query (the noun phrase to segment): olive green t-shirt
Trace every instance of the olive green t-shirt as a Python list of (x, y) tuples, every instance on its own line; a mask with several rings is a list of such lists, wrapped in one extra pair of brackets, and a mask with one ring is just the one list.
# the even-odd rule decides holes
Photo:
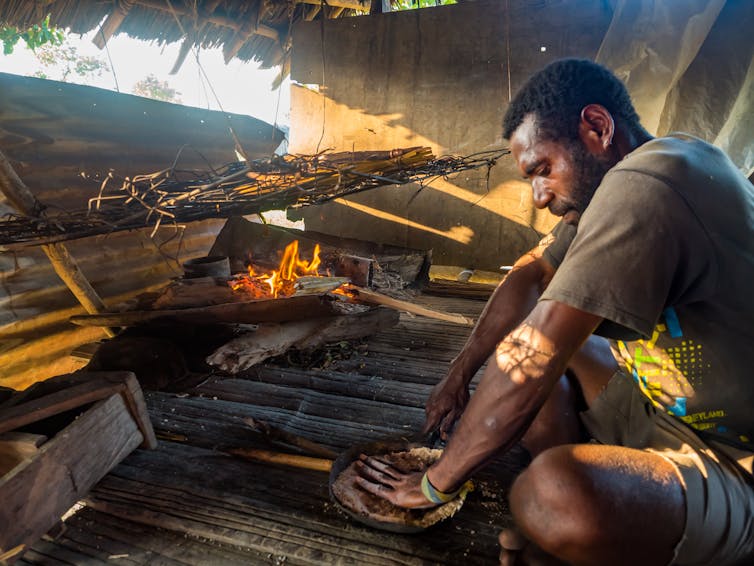
[(626, 368), (646, 394), (660, 406), (699, 430), (751, 445), (754, 438), (754, 266), (754, 187), (720, 150), (691, 136), (678, 134), (644, 143), (607, 173), (579, 223), (576, 233), (552, 280), (540, 300), (555, 300), (603, 317), (618, 339), (623, 328), (627, 333), (616, 344)]

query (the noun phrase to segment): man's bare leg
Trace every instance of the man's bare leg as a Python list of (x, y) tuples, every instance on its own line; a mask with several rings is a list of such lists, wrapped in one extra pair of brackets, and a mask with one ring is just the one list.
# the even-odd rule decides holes
[[(579, 443), (585, 441), (578, 413), (589, 405), (604, 388), (618, 367), (606, 340), (593, 335), (572, 359), (569, 368), (569, 376), (563, 376), (556, 385), (552, 393), (521, 441), (533, 459), (546, 450), (559, 446)], [(533, 545), (515, 528), (502, 530), (499, 539), (501, 547), (501, 566), (516, 566), (526, 564), (564, 564), (562, 562), (546, 555), (542, 550)]]
[(568, 374), (561, 377), (548, 399), (527, 431), (521, 442), (533, 458), (545, 450), (560, 445), (584, 442), (579, 412), (585, 410), (603, 389), (618, 367), (613, 357), (606, 339), (592, 336), (572, 358)]
[(583, 406), (583, 402), (578, 384), (573, 383), (569, 377), (564, 375), (560, 379), (535, 419), (521, 440), (523, 446), (533, 458), (545, 450), (559, 445), (583, 442), (583, 428), (578, 415), (579, 411), (579, 406)]
[(665, 459), (655, 454), (617, 446), (583, 444), (558, 447), (542, 452), (514, 482), (510, 495), (511, 510), (518, 529), (529, 540), (549, 554), (573, 565), (649, 566), (669, 564), (685, 525), (685, 496), (675, 468)]

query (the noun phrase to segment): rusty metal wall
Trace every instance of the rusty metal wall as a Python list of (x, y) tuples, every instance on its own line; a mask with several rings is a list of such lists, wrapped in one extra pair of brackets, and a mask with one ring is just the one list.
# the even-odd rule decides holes
[[(5, 252), (0, 257), (0, 386), (24, 388), (37, 380), (78, 369), (83, 362), (70, 356), (70, 352), (81, 345), (93, 342), (106, 337), (100, 328), (76, 327), (68, 322), (69, 316), (86, 313), (71, 293), (55, 273), (45, 254), (37, 247), (21, 253)], [(206, 255), (224, 221), (211, 220), (189, 224), (178, 236), (167, 228), (151, 240), (149, 230), (116, 234), (106, 237), (95, 237), (72, 241), (66, 245), (86, 277), (108, 306), (113, 307), (137, 294), (157, 288), (182, 273), (181, 264), (191, 258)]]
[[(215, 166), (235, 160), (234, 144), (227, 127), (231, 124), (251, 159), (272, 154), (283, 135), (272, 126), (254, 118), (180, 106), (94, 88), (8, 75), (0, 73), (0, 149), (29, 188), (46, 206), (65, 210), (85, 207), (88, 199), (96, 195), (97, 186), (82, 178), (80, 173), (106, 173), (110, 168), (124, 175), (149, 173), (170, 167), (180, 150), (181, 168), (206, 170), (208, 162)], [(101, 329), (78, 327), (68, 322), (70, 316), (85, 312), (53, 270), (49, 261), (39, 246), (0, 251), (0, 386), (22, 389), (39, 380), (76, 369), (85, 363), (68, 355), (77, 347), (106, 337)], [(150, 228), (66, 242), (67, 247), (88, 280), (109, 308), (138, 294), (163, 285), (180, 274), (183, 261), (207, 254), (225, 220), (194, 222), (179, 229), (164, 225), (152, 239)], [(13, 212), (9, 203), (0, 196), (0, 213)]]
[[(594, 57), (612, 17), (608, 3), (591, 0), (488, 0), (323, 22), (299, 22), (293, 29), (291, 80), (318, 88), (294, 86), (291, 93), (291, 153), (307, 153), (323, 148), (351, 151), (419, 146), (430, 146), (436, 155), (468, 155), (509, 145), (502, 137), (501, 124), (510, 91), (514, 93), (533, 71), (554, 59), (567, 56)], [(388, 186), (294, 213), (305, 220), (308, 230), (418, 249), (432, 249), (435, 264), (496, 271), (501, 264), (510, 264), (554, 224), (552, 216), (532, 207), (530, 186), (522, 180), (510, 156), (501, 159), (489, 171), (484, 168), (437, 179), (421, 188), (417, 185)]]

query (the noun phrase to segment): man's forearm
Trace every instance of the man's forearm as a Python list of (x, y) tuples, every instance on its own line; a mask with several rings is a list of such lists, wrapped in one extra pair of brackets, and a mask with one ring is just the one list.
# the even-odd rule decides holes
[[(524, 435), (560, 374), (559, 368), (549, 368), (546, 356), (538, 356), (531, 350), (525, 353), (522, 348), (513, 346), (506, 339), (491, 359), (479, 384), (453, 434), (441, 460), (430, 470), (430, 481), (441, 491), (454, 489), (499, 451), (508, 449)], [(513, 370), (520, 375), (525, 372), (525, 378), (514, 379), (511, 369), (514, 359), (520, 355), (524, 356), (521, 364)]]
[(435, 487), (444, 492), (457, 487), (501, 449), (506, 449), (522, 437), (551, 392), (555, 383), (561, 376), (574, 352), (579, 348), (601, 320), (596, 316), (553, 301), (539, 302), (529, 317), (501, 342), (486, 369), (483, 377), (440, 460), (429, 469), (428, 476)]
[(527, 316), (531, 311), (549, 278), (549, 274), (539, 258), (527, 254), (517, 261), (513, 269), (494, 291), (466, 343), (461, 351), (451, 363), (449, 375), (463, 380), (465, 384), (469, 383), (477, 371), (492, 354), (497, 344)]

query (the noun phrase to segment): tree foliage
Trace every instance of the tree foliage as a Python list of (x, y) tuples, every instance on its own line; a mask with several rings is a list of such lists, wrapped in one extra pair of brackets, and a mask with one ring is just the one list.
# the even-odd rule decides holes
[(399, 11), (438, 6), (456, 4), (458, 0), (391, 0), (391, 7), (393, 11)]
[(3, 45), (3, 50), (4, 54), (11, 54), (20, 40), (23, 40), (27, 47), (34, 51), (38, 48), (47, 45), (58, 45), (62, 44), (65, 38), (65, 34), (61, 30), (51, 27), (49, 21), (50, 17), (48, 14), (40, 24), (35, 24), (25, 30), (20, 30), (14, 26), (0, 26), (0, 40)]
[(170, 87), (167, 81), (162, 81), (152, 74), (151, 74), (135, 84), (132, 93), (138, 95), (153, 99), (176, 103), (181, 103), (180, 92)]
[(104, 59), (98, 57), (81, 55), (76, 47), (65, 40), (60, 44), (47, 44), (35, 51), (35, 55), (46, 71), (38, 71), (34, 74), (39, 78), (50, 78), (67, 82), (74, 76), (77, 83), (93, 77), (98, 77), (110, 70)]

